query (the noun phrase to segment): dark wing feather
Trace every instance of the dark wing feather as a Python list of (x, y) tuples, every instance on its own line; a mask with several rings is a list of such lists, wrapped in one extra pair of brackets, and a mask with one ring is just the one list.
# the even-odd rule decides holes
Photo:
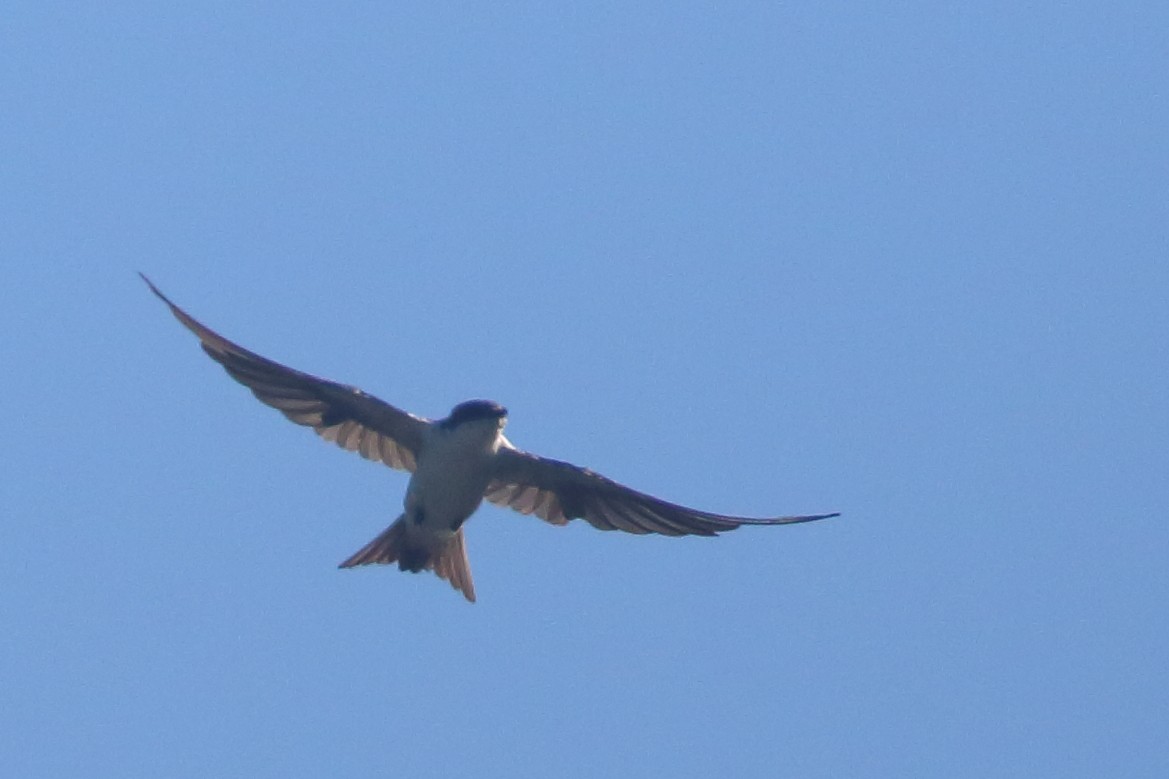
[(249, 388), (259, 400), (279, 410), (294, 423), (312, 428), (323, 438), (371, 460), (382, 462), (393, 468), (414, 471), (428, 421), (416, 417), (355, 388), (309, 375), (264, 358), (224, 338), (200, 323), (174, 304), (143, 275), (143, 279), (154, 293), (167, 304), (176, 318), (199, 338), (205, 352), (224, 367), (233, 378)]
[(600, 530), (618, 530), (638, 534), (654, 533), (672, 536), (691, 535), (711, 536), (745, 525), (773, 525), (806, 522), (838, 516), (838, 513), (767, 518), (752, 518), (714, 514), (674, 504), (624, 486), (590, 470), (564, 462), (540, 457), (520, 450), (505, 447), (500, 449), (493, 481), (489, 485), (484, 497), (491, 502), (527, 514), (533, 514), (553, 524), (562, 525), (572, 519), (581, 518)]

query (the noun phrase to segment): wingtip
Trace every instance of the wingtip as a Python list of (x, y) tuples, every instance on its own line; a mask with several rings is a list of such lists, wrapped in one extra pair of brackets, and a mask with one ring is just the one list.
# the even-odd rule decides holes
[(173, 304), (143, 272), (137, 271), (139, 276), (153, 293), (154, 294), (168, 305), (173, 307)]
[(218, 335), (203, 326), (172, 301), (143, 273), (139, 270), (138, 274), (147, 285), (153, 294), (166, 304), (176, 318), (186, 327), (195, 333), (206, 345), (209, 338), (222, 340)]
[(780, 518), (775, 524), (791, 524), (817, 521), (841, 516), (840, 512), (811, 515), (804, 515)]

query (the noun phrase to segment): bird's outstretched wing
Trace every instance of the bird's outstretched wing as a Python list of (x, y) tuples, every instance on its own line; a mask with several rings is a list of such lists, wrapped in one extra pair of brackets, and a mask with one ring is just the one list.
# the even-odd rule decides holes
[(140, 274), (152, 291), (167, 304), (176, 318), (199, 338), (206, 353), (225, 368), (232, 377), (249, 388), (259, 400), (279, 410), (291, 421), (312, 428), (326, 440), (397, 469), (414, 471), (428, 421), (412, 415), (355, 388), (306, 374), (262, 357), (228, 340), (201, 324), (172, 302), (144, 275)]
[(752, 518), (715, 514), (677, 505), (632, 489), (589, 470), (564, 462), (540, 457), (514, 448), (504, 447), (499, 450), (493, 479), (484, 495), (490, 502), (527, 514), (533, 514), (553, 524), (562, 525), (572, 519), (581, 518), (600, 530), (618, 530), (638, 534), (656, 533), (670, 536), (693, 535), (711, 536), (746, 525), (773, 525), (805, 522), (838, 516), (838, 513), (767, 518)]

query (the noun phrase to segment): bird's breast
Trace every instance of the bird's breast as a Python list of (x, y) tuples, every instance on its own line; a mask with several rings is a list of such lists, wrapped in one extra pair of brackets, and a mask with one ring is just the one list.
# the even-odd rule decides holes
[(419, 458), (407, 491), (406, 506), (408, 514), (417, 518), (424, 527), (438, 529), (455, 529), (474, 512), (481, 502), (490, 479), (492, 450), (476, 442), (449, 435), (440, 435), (428, 442)]

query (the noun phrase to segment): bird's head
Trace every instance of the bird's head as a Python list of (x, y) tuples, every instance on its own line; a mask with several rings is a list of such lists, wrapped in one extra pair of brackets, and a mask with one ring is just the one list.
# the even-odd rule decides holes
[(493, 401), (476, 399), (463, 402), (455, 406), (446, 419), (442, 420), (441, 424), (444, 428), (453, 429), (469, 423), (484, 422), (495, 422), (501, 430), (506, 422), (507, 409)]

